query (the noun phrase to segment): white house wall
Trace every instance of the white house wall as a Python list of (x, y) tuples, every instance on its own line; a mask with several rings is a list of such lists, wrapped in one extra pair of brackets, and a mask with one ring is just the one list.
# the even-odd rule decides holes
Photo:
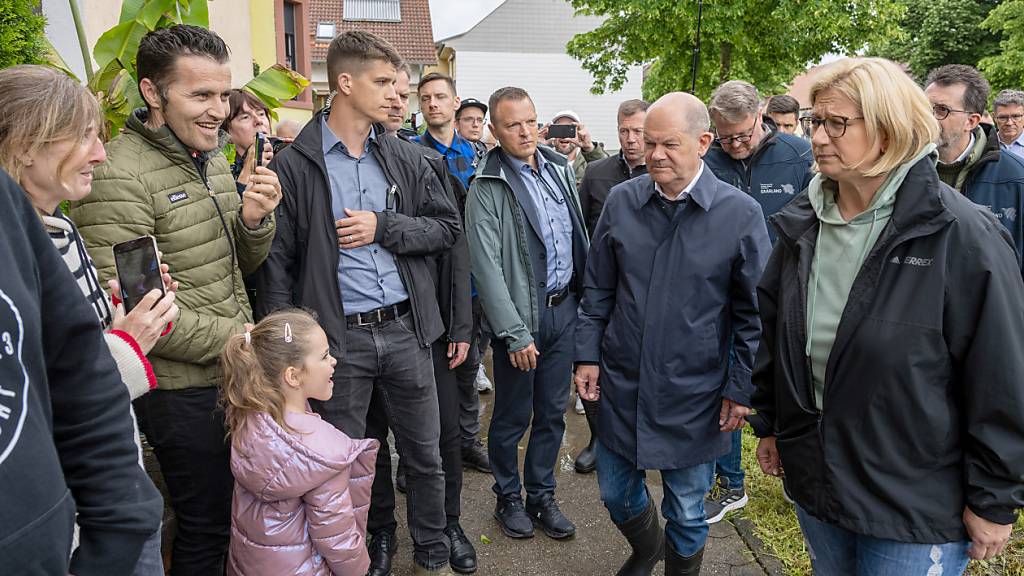
[(616, 129), (616, 114), (618, 106), (623, 100), (641, 98), (642, 71), (639, 67), (629, 70), (627, 83), (618, 92), (594, 95), (589, 92), (592, 82), (590, 74), (581, 67), (579, 62), (564, 54), (544, 53), (477, 52), (459, 50), (456, 55), (457, 89), (460, 97), (473, 97), (485, 102), (496, 89), (506, 86), (517, 86), (528, 91), (537, 108), (539, 122), (548, 122), (555, 113), (567, 109), (573, 109), (590, 130), (594, 139), (605, 143), (609, 151), (618, 149)]

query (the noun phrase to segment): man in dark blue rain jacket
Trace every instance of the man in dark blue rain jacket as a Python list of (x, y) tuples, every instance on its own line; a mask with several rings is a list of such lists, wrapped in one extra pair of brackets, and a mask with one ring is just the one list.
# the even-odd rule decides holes
[[(762, 211), (754, 199), (716, 178), (701, 159), (713, 139), (705, 106), (691, 95), (673, 92), (651, 106), (644, 125), (647, 174), (613, 187), (596, 228), (588, 260), (576, 334), (576, 384), (582, 398), (600, 401), (597, 468), (602, 500), (634, 551), (620, 573), (649, 573), (664, 551), (666, 576), (699, 573), (708, 528), (703, 507), (716, 459), (730, 450), (730, 432), (741, 428), (748, 413), (751, 371), (760, 331), (755, 289), (771, 249)], [(646, 469), (660, 469), (665, 490), (666, 529), (664, 535), (643, 481)]]

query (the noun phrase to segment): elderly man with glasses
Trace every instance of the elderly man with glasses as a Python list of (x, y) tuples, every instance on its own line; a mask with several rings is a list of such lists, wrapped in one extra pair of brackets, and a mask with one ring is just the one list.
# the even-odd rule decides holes
[[(716, 137), (703, 159), (706, 164), (719, 179), (741, 190), (758, 202), (766, 219), (786, 205), (805, 188), (812, 176), (812, 157), (810, 144), (799, 137), (779, 131), (771, 119), (763, 117), (760, 105), (761, 99), (755, 87), (744, 81), (729, 81), (718, 87), (713, 94), (708, 107), (711, 120), (714, 124)], [(742, 447), (740, 431), (734, 431), (732, 439), (732, 451), (717, 460), (715, 471), (719, 481), (705, 503), (708, 522), (715, 523), (723, 519), (728, 512), (742, 508), (747, 502), (744, 486), (744, 473), (741, 463)], [(772, 243), (775, 239), (774, 233), (769, 226)]]
[(998, 93), (993, 103), (993, 118), (996, 124), (1000, 146), (1002, 150), (1011, 152), (1024, 159), (1024, 91), (1014, 90), (1004, 90)]

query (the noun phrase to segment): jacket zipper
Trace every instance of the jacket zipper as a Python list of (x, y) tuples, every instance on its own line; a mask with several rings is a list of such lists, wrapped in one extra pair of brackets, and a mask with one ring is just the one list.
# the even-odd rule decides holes
[[(231, 281), (232, 294), (236, 293), (236, 285), (234, 272), (237, 264), (237, 256), (235, 246), (224, 216), (207, 176), (207, 162), (201, 162), (197, 156), (189, 154), (193, 157), (194, 164), (208, 194), (213, 203), (228, 242), (231, 256), (231, 268), (229, 274)], [(237, 312), (242, 312), (241, 305), (236, 297), (232, 298), (236, 305)]]

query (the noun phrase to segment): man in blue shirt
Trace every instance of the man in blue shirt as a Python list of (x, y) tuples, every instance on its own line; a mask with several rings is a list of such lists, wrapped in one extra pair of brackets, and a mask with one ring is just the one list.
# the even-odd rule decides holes
[[(418, 89), (420, 108), (424, 115), (427, 130), (422, 136), (412, 139), (436, 151), (445, 159), (449, 173), (458, 177), (463, 189), (456, 192), (462, 205), (480, 157), (473, 143), (463, 138), (456, 129), (456, 110), (461, 109), (461, 100), (456, 94), (453, 80), (449, 76), (432, 72), (421, 79)], [(482, 358), (480, 335), (481, 312), (475, 289), (473, 289), (474, 335), (467, 360), (455, 369), (458, 386), (460, 410), (460, 432), (462, 439), (462, 460), (466, 466), (488, 474), (491, 470), (488, 455), (478, 437), (480, 432), (479, 417), (479, 393), (475, 385)]]
[[(441, 421), (430, 346), (447, 332), (431, 272), (436, 257), (453, 246), (462, 232), (456, 202), (417, 147), (387, 136), (381, 124), (387, 120), (397, 93), (394, 85), (401, 58), (390, 44), (367, 32), (349, 31), (335, 38), (328, 49), (327, 64), (330, 85), (335, 94), (329, 107), (315, 115), (291, 145), (275, 156), (272, 163), (281, 178), (284, 197), (278, 211), (278, 233), (264, 267), (265, 296), (270, 310), (290, 305), (313, 308), (327, 335), (331, 353), (338, 361), (332, 399), (310, 404), (326, 420), (353, 438), (364, 437), (371, 394), (376, 388), (386, 398), (385, 407), (408, 478), (408, 517), (416, 574), (449, 574), (450, 538), (446, 534), (445, 487), (439, 450)], [(395, 549), (394, 535), (374, 535), (369, 542), (371, 557), (389, 559)]]
[[(495, 389), (494, 410), (487, 439), (497, 501), (494, 515), (505, 535), (514, 538), (532, 538), (535, 523), (551, 538), (562, 539), (574, 536), (576, 527), (561, 513), (555, 500), (554, 472), (564, 431), (564, 414), (568, 398), (565, 377), (571, 372), (577, 301), (588, 245), (574, 177), (566, 158), (548, 147), (538, 146), (537, 111), (527, 93), (518, 87), (501, 88), (490, 96), (491, 130), (501, 145), (485, 155), (466, 201), (466, 223), (473, 277), (493, 337)], [(529, 429), (530, 435), (521, 481), (518, 466), (520, 440)], [(525, 487), (525, 508), (521, 497)]]
[(1024, 92), (1017, 90), (1004, 90), (998, 93), (993, 103), (993, 118), (998, 129), (998, 136), (1001, 149), (1015, 154), (1019, 157), (1024, 158)]

